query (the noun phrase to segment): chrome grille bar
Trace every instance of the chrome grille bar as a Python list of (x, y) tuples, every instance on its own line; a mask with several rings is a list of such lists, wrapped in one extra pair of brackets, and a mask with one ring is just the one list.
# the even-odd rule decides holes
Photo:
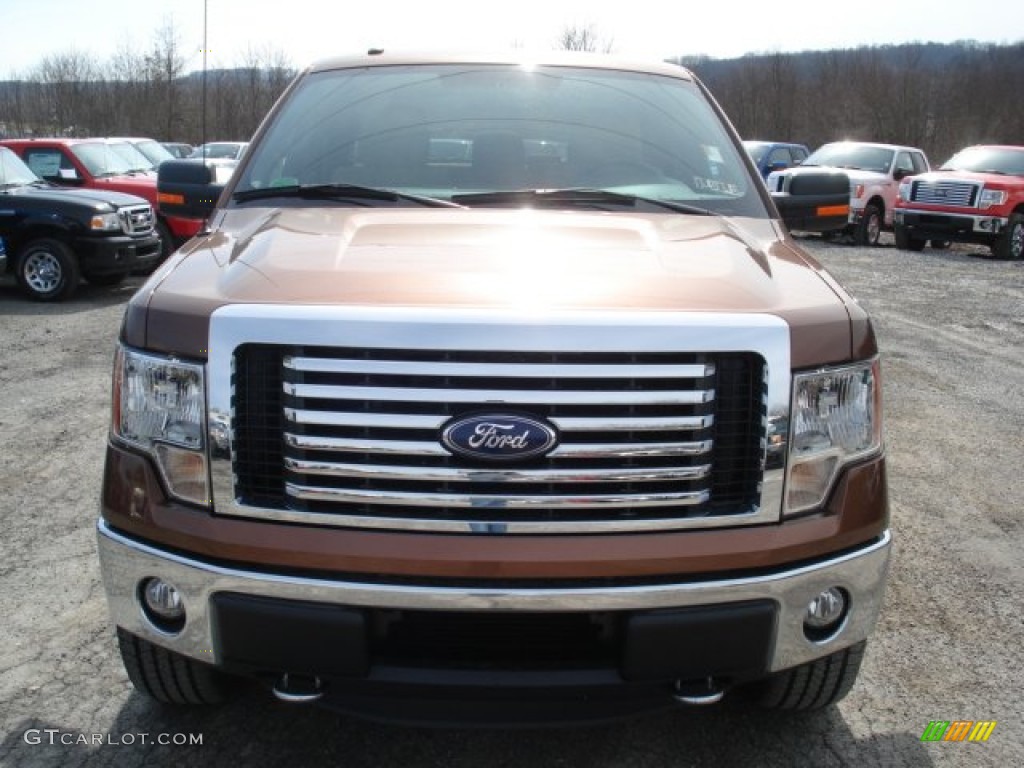
[(714, 390), (665, 392), (657, 391), (522, 390), (444, 389), (427, 389), (322, 385), (284, 383), (284, 393), (300, 398), (335, 400), (352, 400), (381, 402), (440, 403), (457, 402), (495, 405), (518, 404), (563, 405), (689, 405), (710, 402), (714, 397)]
[(592, 508), (639, 508), (696, 505), (708, 501), (709, 491), (620, 495), (527, 495), (435, 494), (428, 496), (418, 493), (407, 492), (317, 488), (287, 483), (286, 488), (289, 495), (299, 499), (347, 504), (365, 504), (409, 507), (428, 507), (457, 509), (492, 510), (538, 509), (554, 507), (569, 508), (578, 510)]
[(703, 479), (710, 473), (709, 464), (683, 467), (645, 468), (595, 468), (555, 470), (526, 469), (422, 467), (309, 461), (285, 457), (285, 469), (304, 474), (343, 478), (378, 480), (408, 480), (437, 482), (536, 483), (659, 482)]
[(962, 207), (975, 207), (979, 185), (968, 182), (946, 180), (944, 181), (914, 181), (911, 188), (913, 201), (927, 204), (948, 205)]

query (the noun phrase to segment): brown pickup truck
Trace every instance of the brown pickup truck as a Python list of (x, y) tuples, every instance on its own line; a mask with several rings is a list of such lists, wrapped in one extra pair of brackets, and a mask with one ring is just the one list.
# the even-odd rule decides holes
[(877, 344), (866, 312), (789, 237), (786, 220), (813, 227), (815, 205), (831, 216), (848, 200), (848, 179), (804, 180), (806, 194), (774, 203), (724, 115), (699, 81), (681, 67), (583, 55), (413, 58), (372, 51), (364, 57), (323, 62), (301, 74), (265, 121), (227, 187), (216, 187), (202, 164), (169, 161), (161, 167), (161, 197), (177, 213), (207, 217), (206, 229), (163, 264), (128, 305), (116, 354), (112, 416), (98, 528), (101, 565), (124, 664), (135, 687), (160, 701), (199, 705), (219, 701), (237, 676), (260, 679), (283, 701), (317, 701), (354, 714), (401, 721), (528, 723), (606, 718), (676, 704), (711, 704), (731, 690), (772, 707), (803, 709), (830, 705), (852, 686), (883, 598), (890, 547)]

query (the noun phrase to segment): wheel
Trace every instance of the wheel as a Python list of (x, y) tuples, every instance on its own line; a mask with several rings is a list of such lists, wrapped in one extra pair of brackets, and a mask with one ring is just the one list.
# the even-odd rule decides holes
[(854, 228), (853, 233), (854, 243), (859, 246), (874, 246), (878, 244), (882, 227), (882, 214), (877, 206), (870, 204), (865, 207), (862, 217)]
[(894, 230), (894, 238), (896, 247), (902, 250), (921, 251), (924, 249), (926, 241), (921, 239), (912, 238), (905, 227), (897, 225)]
[(106, 274), (85, 274), (84, 276), (86, 281), (93, 285), (100, 286), (117, 286), (127, 278), (127, 273), (116, 273), (112, 274), (108, 273)]
[(1024, 214), (1014, 213), (1009, 218), (1006, 228), (992, 246), (992, 253), (996, 258), (1018, 260), (1024, 257)]
[(32, 299), (40, 301), (57, 301), (69, 298), (77, 289), (81, 275), (77, 258), (68, 246), (62, 241), (51, 238), (39, 238), (26, 243), (20, 250), (17, 257), (16, 276), (18, 283)]
[(221, 703), (225, 698), (226, 691), (222, 675), (213, 667), (155, 645), (118, 627), (117, 636), (122, 661), (129, 678), (136, 690), (162, 703), (185, 705), (207, 705)]
[(937, 250), (944, 250), (949, 249), (951, 245), (951, 241), (945, 240), (936, 240), (934, 239), (929, 242), (930, 248)]
[(755, 685), (753, 690), (757, 703), (764, 707), (785, 710), (810, 710), (828, 707), (845, 697), (856, 681), (866, 647), (866, 640), (851, 647), (792, 669), (782, 671)]

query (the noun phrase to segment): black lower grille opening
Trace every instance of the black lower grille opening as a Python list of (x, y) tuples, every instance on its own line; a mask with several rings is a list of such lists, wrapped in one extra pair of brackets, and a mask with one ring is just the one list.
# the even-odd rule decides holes
[(419, 611), (374, 611), (372, 618), (372, 648), (376, 663), (400, 666), (439, 666), (465, 668), (543, 669), (589, 668), (615, 664), (619, 624), (613, 613), (551, 614), (517, 613), (495, 614)]

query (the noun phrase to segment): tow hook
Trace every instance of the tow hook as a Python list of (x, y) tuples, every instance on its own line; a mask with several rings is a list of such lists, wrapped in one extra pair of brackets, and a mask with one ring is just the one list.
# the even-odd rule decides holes
[(275, 697), (282, 701), (293, 703), (310, 703), (319, 700), (324, 694), (324, 687), (322, 681), (317, 677), (313, 677), (284, 673), (273, 687), (272, 691)]
[(692, 706), (703, 706), (715, 704), (721, 701), (725, 694), (725, 689), (715, 682), (713, 678), (709, 677), (702, 681), (676, 681), (673, 687), (673, 698), (680, 703)]

